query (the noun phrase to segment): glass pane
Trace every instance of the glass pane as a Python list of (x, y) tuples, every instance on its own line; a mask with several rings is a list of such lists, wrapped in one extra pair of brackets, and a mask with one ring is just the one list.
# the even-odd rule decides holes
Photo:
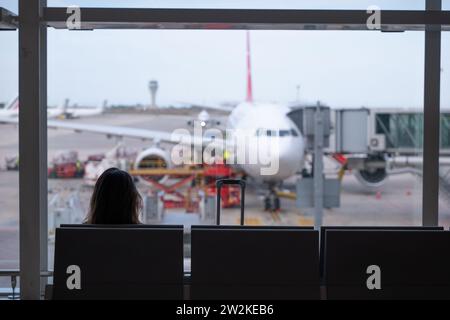
[[(2, 123), (1, 119), (9, 120), (13, 120), (17, 119), (18, 113), (18, 104), (17, 100), (18, 92), (18, 32), (14, 31), (0, 32), (0, 141), (0, 269), (19, 269), (19, 189), (18, 154), (18, 130), (17, 125)], [(0, 1), (0, 7), (5, 7), (10, 10), (17, 10), (17, 1)], [(9, 277), (0, 277), (0, 288), (10, 288), (11, 282)]]
[(78, 0), (74, 1), (56, 0), (48, 0), (48, 6), (59, 6), (78, 5), (82, 7), (131, 7), (154, 8), (237, 8), (272, 9), (355, 9), (364, 10), (375, 4), (383, 9), (390, 10), (399, 10), (403, 9), (414, 10), (424, 10), (424, 0), (380, 0), (375, 3), (369, 0), (286, 0), (282, 1), (268, 0), (233, 0), (229, 1), (219, 0), (193, 0), (189, 1), (171, 0), (167, 0), (163, 1), (159, 0), (148, 1), (144, 0), (124, 1), (116, 1), (107, 4), (102, 1), (96, 1)]
[[(278, 133), (295, 126), (289, 121), (287, 127), (278, 123), (278, 112), (267, 112), (257, 106), (247, 105), (252, 111), (232, 109), (245, 98), (246, 78), (246, 31), (203, 31), (165, 30), (72, 32), (50, 29), (49, 34), (49, 105), (64, 112), (57, 119), (64, 125), (78, 128), (81, 133), (49, 129), (48, 151), (50, 174), (49, 184), (50, 242), (51, 246), (54, 227), (61, 223), (79, 223), (86, 218), (94, 184), (99, 174), (109, 167), (119, 167), (135, 174), (137, 186), (145, 202), (143, 221), (151, 223), (211, 223), (215, 216), (214, 203), (205, 201), (215, 197), (214, 181), (231, 169), (236, 177), (247, 176), (250, 186), (247, 190), (246, 225), (313, 225), (315, 208), (298, 206), (294, 199), (298, 181), (308, 182), (312, 175), (312, 151), (307, 149), (305, 156), (290, 139), (303, 139), (307, 144), (306, 133), (281, 137), (279, 141), (291, 141), (286, 153), (292, 157), (286, 163), (281, 160), (275, 183), (264, 183), (259, 171), (253, 171), (254, 167), (242, 165), (217, 168), (191, 180), (165, 169), (181, 168), (172, 162), (173, 145), (162, 140), (159, 144), (130, 137), (106, 139), (119, 127), (157, 131), (170, 134), (177, 129), (185, 129), (192, 133), (198, 125), (221, 130), (227, 129), (230, 113), (242, 112), (237, 118), (247, 118), (253, 138), (257, 129), (272, 130), (280, 125), (272, 139), (278, 139)], [(326, 179), (341, 179), (340, 206), (324, 210), (324, 225), (421, 225), (422, 188), (416, 165), (421, 163), (423, 83), (423, 32), (400, 33), (276, 31), (251, 31), (251, 38), (254, 99), (264, 105), (264, 101), (279, 103), (280, 113), (287, 106), (323, 104), (331, 107), (331, 141), (324, 158)], [(365, 151), (336, 150), (336, 113), (351, 110), (370, 110), (361, 121), (365, 122)], [(239, 191), (231, 188), (224, 194), (223, 223), (239, 224)], [(350, 136), (359, 136), (360, 122), (349, 122)], [(294, 168), (297, 172), (280, 174), (287, 168)], [(278, 196), (272, 198), (270, 186)], [(347, 158), (347, 170), (341, 170)], [(211, 170), (207, 165), (198, 170)], [(133, 168), (148, 170), (136, 172)], [(381, 143), (377, 147), (368, 143)], [(305, 194), (299, 191), (298, 199)], [(213, 157), (222, 156), (216, 152)]]
[(450, 150), (450, 92), (449, 88), (450, 84), (450, 62), (447, 55), (450, 53), (450, 47), (448, 43), (450, 39), (450, 35), (447, 33), (442, 33), (441, 68), (441, 120), (440, 137), (441, 141), (440, 150), (440, 168), (439, 166), (440, 178), (439, 217), (439, 223), (447, 228), (450, 227), (450, 164), (449, 160)]
[(8, 10), (17, 14), (18, 12), (18, 1), (16, 0), (0, 0), (0, 7), (4, 8)]

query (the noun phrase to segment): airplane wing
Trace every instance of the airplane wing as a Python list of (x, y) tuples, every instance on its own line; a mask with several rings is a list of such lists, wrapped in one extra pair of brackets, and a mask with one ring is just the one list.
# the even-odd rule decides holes
[[(135, 128), (118, 126), (75, 123), (71, 123), (63, 121), (53, 120), (47, 120), (47, 128), (69, 130), (78, 133), (87, 132), (89, 133), (102, 134), (109, 138), (113, 137), (122, 138), (132, 138), (142, 140), (149, 140), (157, 142), (164, 142), (178, 144), (189, 144), (200, 147), (209, 144), (213, 143), (224, 146), (229, 146), (229, 142), (212, 137), (205, 137), (197, 138), (190, 134), (176, 133)], [(18, 118), (0, 118), (0, 123), (18, 124)]]
[(224, 112), (229, 113), (235, 108), (238, 103), (230, 103), (217, 105), (211, 104), (204, 104), (185, 102), (178, 102), (177, 105), (182, 107), (189, 108), (194, 108), (205, 109), (216, 110)]

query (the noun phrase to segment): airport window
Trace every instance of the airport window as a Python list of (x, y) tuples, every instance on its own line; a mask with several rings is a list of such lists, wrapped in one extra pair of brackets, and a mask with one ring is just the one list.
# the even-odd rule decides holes
[[(150, 48), (141, 50), (132, 39), (141, 37), (143, 32), (163, 47), (171, 48), (184, 45), (179, 31), (96, 31), (92, 33), (76, 33), (49, 29), (48, 57), (59, 56), (63, 46), (66, 55), (48, 61), (49, 80), (49, 118), (62, 124), (62, 130), (48, 129), (49, 193), (49, 259), (52, 260), (54, 229), (62, 223), (81, 223), (86, 216), (93, 185), (101, 172), (111, 166), (133, 171), (139, 158), (139, 169), (164, 169), (170, 166), (168, 157), (170, 146), (158, 147), (152, 143), (129, 138), (116, 137), (113, 132), (100, 134), (89, 132), (73, 133), (64, 129), (65, 124), (80, 126), (77, 132), (82, 131), (83, 124), (105, 126), (122, 126), (145, 129), (171, 131), (187, 125), (201, 109), (195, 108), (186, 115), (186, 106), (176, 105), (173, 100), (182, 100), (184, 92), (181, 83), (188, 79), (194, 65), (198, 65), (199, 81), (207, 77), (196, 52), (185, 51), (184, 59), (192, 59), (188, 69), (177, 64), (181, 57), (173, 49), (166, 58)], [(292, 57), (303, 51), (304, 59), (315, 68), (307, 68), (303, 61), (293, 60), (295, 67), (303, 70), (304, 84), (300, 103), (318, 100), (327, 101), (334, 111), (347, 104), (354, 108), (381, 105), (402, 105), (396, 110), (374, 109), (365, 121), (376, 127), (375, 134), (384, 138), (386, 149), (361, 159), (348, 152), (349, 169), (342, 177), (339, 208), (324, 208), (324, 224), (395, 225), (420, 225), (421, 180), (408, 165), (411, 161), (419, 162), (423, 132), (421, 112), (403, 113), (403, 108), (420, 107), (420, 95), (395, 94), (394, 89), (373, 78), (383, 79), (391, 77), (395, 90), (420, 93), (422, 73), (412, 66), (422, 64), (423, 47), (419, 34), (339, 34), (333, 35), (278, 31), (286, 36), (286, 41), (275, 40), (276, 32), (253, 32), (252, 42), (261, 45), (275, 41), (278, 46), (288, 48), (297, 37), (307, 42), (317, 38), (316, 47), (328, 46), (332, 41), (349, 44), (368, 37), (369, 49), (360, 48), (356, 54), (344, 46), (336, 52), (314, 56), (314, 46), (294, 47)], [(136, 174), (135, 178), (144, 199), (144, 211), (141, 219), (158, 223), (165, 223), (155, 210), (163, 211), (167, 222), (185, 214), (191, 219), (200, 209), (197, 198), (190, 207), (180, 208), (182, 202), (172, 194), (158, 206), (160, 189), (154, 187), (154, 182), (172, 183), (177, 180), (160, 173), (149, 175)], [(314, 225), (314, 208), (303, 207), (303, 202), (298, 209), (295, 201), (283, 199), (267, 209), (277, 211), (275, 221), (273, 215), (258, 214), (249, 207), (247, 223), (258, 225)], [(258, 89), (258, 84), (280, 76), (286, 66), (268, 57), (264, 69), (254, 62), (253, 67), (259, 74), (264, 71), (263, 79), (255, 79), (254, 89), (262, 98), (276, 99), (274, 91), (270, 96)], [(191, 39), (202, 46), (217, 32), (224, 40), (241, 47), (245, 33), (219, 31), (186, 31)], [(354, 86), (359, 95), (343, 96), (336, 87), (345, 68), (352, 70), (352, 74), (345, 76), (346, 87)], [(333, 179), (338, 177), (342, 164), (333, 160), (332, 152), (327, 154), (326, 177)], [(271, 137), (299, 136), (296, 130), (278, 130), (259, 128), (256, 134)], [(224, 212), (231, 224), (238, 223), (236, 203), (231, 200)], [(154, 76), (160, 79), (156, 103), (161, 107), (151, 107), (151, 81)], [(123, 55), (106, 40), (112, 34), (125, 42)], [(243, 77), (234, 60), (230, 61), (229, 79)], [(306, 155), (303, 171), (305, 179), (312, 173), (312, 160)], [(226, 124), (226, 113), (217, 113), (212, 108), (209, 116)], [(291, 81), (281, 90), (295, 97), (296, 84)], [(278, 189), (295, 193), (295, 183), (283, 182)], [(139, 69), (138, 60), (155, 73), (150, 79)], [(80, 55), (76, 47), (81, 42), (89, 43), (90, 50)], [(214, 50), (202, 47), (202, 55), (214, 55), (218, 64), (221, 60)], [(392, 172), (404, 170), (408, 172), (390, 175), (385, 171), (390, 164), (397, 166)], [(215, 93), (211, 88), (209, 97), (221, 100), (223, 91)], [(168, 63), (164, 69), (154, 67), (163, 64), (170, 60), (179, 67), (174, 68)], [(70, 73), (72, 86), (63, 84), (66, 73)], [(233, 99), (239, 100), (239, 91), (228, 90)], [(121, 76), (115, 76), (107, 66), (112, 64), (118, 66), (113, 71)], [(336, 64), (336, 57), (354, 56)], [(407, 79), (400, 79), (404, 70), (411, 76)], [(360, 57), (367, 55), (369, 64), (365, 64)], [(196, 98), (192, 90), (187, 100)], [(173, 36), (170, 46), (164, 41)], [(187, 183), (181, 190), (192, 187)], [(274, 50), (275, 56), (282, 53)], [(88, 70), (97, 70), (95, 75)], [(177, 77), (172, 75), (176, 69)], [(115, 55), (106, 54), (115, 51)]]
[[(48, 268), (52, 270), (55, 230), (62, 224), (82, 224), (86, 219), (94, 184), (107, 169), (116, 167), (130, 174), (143, 200), (139, 220), (148, 224), (214, 224), (216, 220), (216, 180), (224, 178), (247, 180), (245, 218), (240, 215), (241, 192), (237, 186), (227, 185), (221, 191), (221, 220), (223, 224), (258, 226), (388, 226), (422, 226), (423, 206), (439, 205), (440, 225), (449, 225), (446, 159), (450, 140), (450, 116), (445, 107), (447, 103), (446, 46), (442, 49), (440, 140), (429, 135), (431, 111), (424, 110), (424, 102), (430, 109), (434, 81), (424, 82), (424, 61), (429, 61), (422, 31), (385, 32), (313, 30), (317, 24), (303, 25), (303, 30), (272, 30), (264, 24), (261, 30), (165, 30), (95, 30), (91, 32), (70, 32), (58, 20), (58, 8), (50, 12), (47, 40), (46, 114), (47, 118), (47, 178), (39, 150), (32, 150), (22, 173), (36, 169), (48, 184), (48, 221), (39, 214), (27, 220), (48, 222)], [(18, 191), (17, 120), (4, 114), (0, 119), (1, 144), (0, 154), (5, 160), (5, 169), (15, 166), (11, 171), (2, 170), (0, 222), (0, 239), (5, 237), (7, 260), (0, 256), (0, 269), (18, 262), (18, 213)], [(0, 94), (1, 112), (18, 109), (19, 101), (9, 99), (15, 89), (31, 105), (39, 106), (44, 99), (32, 99), (25, 90), (39, 84), (40, 76), (24, 82), (17, 89), (7, 83), (20, 72), (12, 67), (0, 75), (0, 85), (6, 84)], [(439, 157), (440, 192), (433, 197), (424, 185), (433, 181), (430, 164)], [(386, 1), (384, 9), (423, 9), (424, 1)], [(0, 50), (0, 66), (15, 66), (20, 58), (16, 49)], [(23, 111), (20, 115), (36, 129), (45, 128), (37, 113)], [(17, 31), (0, 33), (0, 43), (17, 48)], [(364, 9), (360, 2), (337, 2), (328, 8)], [(33, 187), (20, 189), (32, 201), (32, 191), (43, 191), (42, 186), (31, 180)], [(274, 4), (267, 0), (260, 8), (274, 8)], [(21, 68), (21, 78), (35, 71)], [(241, 8), (251, 5), (235, 3), (226, 6)], [(39, 52), (38, 40), (28, 46)], [(123, 6), (145, 7), (137, 1)], [(21, 140), (21, 157), (28, 142)], [(427, 152), (434, 141), (435, 147), (431, 157)], [(20, 132), (30, 136), (32, 132), (21, 127)], [(46, 235), (46, 227), (41, 223), (39, 231)], [(240, 146), (239, 138), (245, 138), (244, 149)], [(143, 29), (149, 28), (148, 22), (140, 22)], [(310, 6), (322, 7), (321, 1)], [(21, 67), (28, 61), (21, 57)], [(50, 6), (62, 3), (49, 1)], [(215, 2), (222, 9), (224, 2)], [(77, 1), (82, 7), (88, 2)]]
[[(175, 194), (165, 195), (165, 202), (155, 205), (166, 191), (156, 186), (155, 182), (168, 185), (181, 181), (179, 176), (164, 175), (164, 170), (174, 168), (169, 158), (172, 145), (162, 142), (158, 146), (150, 141), (115, 136), (114, 127), (127, 127), (169, 132), (182, 127), (193, 132), (196, 123), (204, 122), (206, 129), (226, 129), (228, 112), (208, 107), (208, 102), (196, 103), (203, 99), (215, 100), (211, 105), (224, 105), (227, 99), (239, 101), (243, 90), (232, 85), (235, 77), (245, 88), (245, 77), (237, 59), (223, 59), (223, 52), (237, 46), (245, 58), (245, 32), (229, 31), (97, 31), (90, 33), (74, 33), (62, 30), (49, 30), (49, 56), (56, 56), (62, 46), (66, 51), (64, 58), (49, 60), (49, 104), (66, 111), (65, 119), (59, 121), (63, 130), (49, 128), (48, 156), (51, 174), (49, 182), (49, 214), (57, 211), (57, 221), (50, 217), (54, 224), (82, 221), (88, 209), (92, 186), (100, 173), (112, 165), (132, 171), (144, 200), (145, 219), (158, 223), (166, 223), (184, 214), (190, 219), (196, 217), (201, 207), (197, 198), (188, 207), (182, 206)], [(417, 66), (423, 65), (422, 33), (381, 34), (377, 33), (310, 33), (306, 31), (250, 31), (252, 49), (251, 54), (262, 58), (253, 61), (253, 95), (259, 101), (276, 100), (278, 91), (293, 98), (280, 101), (285, 105), (314, 105), (317, 99), (329, 106), (332, 114), (331, 145), (325, 155), (325, 176), (330, 179), (340, 179), (339, 207), (324, 208), (324, 224), (397, 225), (420, 225), (421, 199), (422, 195), (420, 179), (409, 166), (411, 160), (420, 163), (423, 132), (421, 109), (422, 71)], [(253, 209), (248, 207), (248, 223), (259, 225), (314, 225), (314, 206), (307, 207), (304, 199), (292, 200), (281, 198), (266, 209), (275, 210), (277, 219), (265, 214), (263, 201)], [(364, 150), (341, 150), (347, 164), (336, 161), (334, 145), (338, 130), (354, 130), (355, 123), (347, 122), (338, 129), (334, 119), (336, 113), (349, 114), (344, 106), (354, 110), (369, 109), (370, 113), (357, 120), (365, 125), (357, 130), (374, 131), (364, 135)], [(285, 68), (302, 70), (300, 97), (296, 93), (297, 82), (293, 76), (275, 91), (260, 90), (258, 86), (270, 87), (270, 79), (277, 79), (287, 72)], [(270, 129), (261, 125), (256, 131), (256, 136), (304, 138), (296, 129)], [(295, 174), (307, 181), (314, 169), (310, 151), (306, 150), (303, 165)], [(236, 203), (230, 199), (223, 212), (226, 222), (233, 224), (238, 222)], [(73, 176), (61, 180), (58, 164), (73, 163)], [(278, 190), (293, 193), (302, 186), (288, 180), (276, 186)], [(217, 71), (216, 75), (203, 68), (202, 57), (208, 58)], [(113, 33), (115, 39), (122, 39), (124, 46), (120, 50), (107, 40)], [(216, 49), (205, 45), (214, 39), (222, 38), (223, 48)], [(80, 56), (75, 44), (89, 43), (90, 50)], [(60, 85), (68, 71), (76, 88)], [(83, 133), (83, 124), (112, 131), (98, 134), (89, 128)], [(369, 142), (376, 138), (385, 143), (371, 152)], [(184, 89), (193, 74), (199, 85), (188, 90)], [(340, 43), (335, 51), (322, 51), (318, 56), (315, 50)], [(138, 41), (144, 34), (155, 46), (147, 47)], [(271, 55), (264, 56), (258, 49), (270, 43)], [(192, 195), (196, 187), (186, 183), (178, 190), (181, 194), (188, 188)], [(63, 128), (78, 125), (81, 133), (74, 134)], [(187, 41), (199, 44), (187, 50), (184, 45)], [(223, 83), (220, 91), (210, 84), (216, 81)], [(368, 45), (355, 48), (357, 41), (366, 41)], [(62, 72), (60, 66), (70, 62), (69, 68)], [(152, 100), (152, 89), (156, 86), (156, 101)], [(140, 170), (150, 170), (156, 173), (140, 174)], [(342, 95), (354, 86), (352, 95)], [(93, 85), (98, 89), (94, 93), (88, 89)], [(177, 101), (193, 101), (181, 106)], [(155, 48), (168, 52), (162, 56)], [(149, 219), (154, 210), (161, 211)], [(116, 65), (115, 70), (106, 67), (112, 64)], [(96, 74), (89, 73), (90, 68), (97, 70)], [(225, 70), (220, 64), (229, 64)], [(59, 211), (66, 206), (66, 213)], [(190, 62), (182, 65), (182, 59)]]
[[(19, 154), (18, 132), (16, 124), (8, 125), (10, 124), (0, 123), (0, 270), (15, 270), (19, 268), (19, 164), (18, 152)], [(18, 119), (18, 103), (17, 99), (18, 85), (18, 66), (17, 62), (18, 48), (18, 31), (0, 32), (0, 118), (4, 117), (16, 120)], [(5, 288), (10, 286), (10, 279), (7, 277), (0, 277), (0, 288)], [(9, 10), (17, 11), (17, 1), (10, 1), (6, 4)], [(4, 5), (0, 2), (0, 8)]]
[[(440, 146), (439, 169), (439, 218), (439, 224), (450, 228), (450, 179), (450, 165), (447, 160), (450, 152), (450, 90), (448, 89), (450, 84), (448, 74), (450, 71), (450, 61), (448, 58), (448, 53), (450, 53), (450, 48), (448, 44), (450, 38), (447, 33), (442, 33), (441, 39), (442, 43), (441, 66), (441, 81), (440, 122)], [(444, 8), (447, 3), (443, 3)]]
[(424, 9), (424, 0), (379, 0), (375, 2), (367, 0), (317, 0), (313, 1), (305, 0), (301, 1), (291, 0), (284, 1), (268, 0), (259, 1), (247, 0), (195, 0), (187, 1), (171, 0), (162, 2), (158, 1), (136, 0), (131, 1), (121, 0), (106, 4), (101, 1), (77, 0), (70, 1), (48, 0), (48, 6), (54, 6), (59, 7), (65, 5), (77, 5), (81, 7), (122, 7), (145, 8), (197, 8), (246, 9), (311, 9), (364, 10), (371, 5), (377, 5), (386, 10), (400, 10), (398, 9), (420, 10)]

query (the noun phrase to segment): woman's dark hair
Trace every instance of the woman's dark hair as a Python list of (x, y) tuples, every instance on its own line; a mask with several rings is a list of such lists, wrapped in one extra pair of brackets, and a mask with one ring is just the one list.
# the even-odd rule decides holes
[(139, 224), (139, 214), (142, 207), (142, 199), (135, 185), (132, 177), (126, 172), (116, 168), (110, 168), (103, 173), (97, 180), (90, 202), (90, 209), (85, 221), (85, 223), (92, 224)]

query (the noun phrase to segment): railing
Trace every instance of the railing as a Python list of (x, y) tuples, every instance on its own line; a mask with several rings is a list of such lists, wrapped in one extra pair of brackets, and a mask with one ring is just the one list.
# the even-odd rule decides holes
[[(0, 278), (5, 277), (11, 277), (11, 291), (8, 291), (8, 288), (0, 288), (0, 300), (4, 299), (15, 300), (20, 299), (20, 293), (16, 291), (17, 282), (17, 278), (20, 277), (20, 270), (10, 270), (0, 269)], [(190, 285), (191, 273), (190, 271), (184, 271), (184, 282), (186, 285)], [(41, 277), (53, 277), (53, 271), (41, 271)], [(47, 290), (46, 293), (47, 295)]]
[[(0, 299), (2, 299), (6, 297), (8, 299), (15, 300), (20, 298), (20, 293), (19, 295), (16, 291), (17, 282), (17, 278), (20, 277), (20, 271), (16, 269), (15, 270), (11, 269), (1, 269), (0, 272), (0, 278), (6, 277), (10, 277), (11, 283), (11, 290), (9, 293), (8, 288), (0, 288)], [(41, 273), (41, 277), (53, 277), (53, 271), (42, 271)]]

